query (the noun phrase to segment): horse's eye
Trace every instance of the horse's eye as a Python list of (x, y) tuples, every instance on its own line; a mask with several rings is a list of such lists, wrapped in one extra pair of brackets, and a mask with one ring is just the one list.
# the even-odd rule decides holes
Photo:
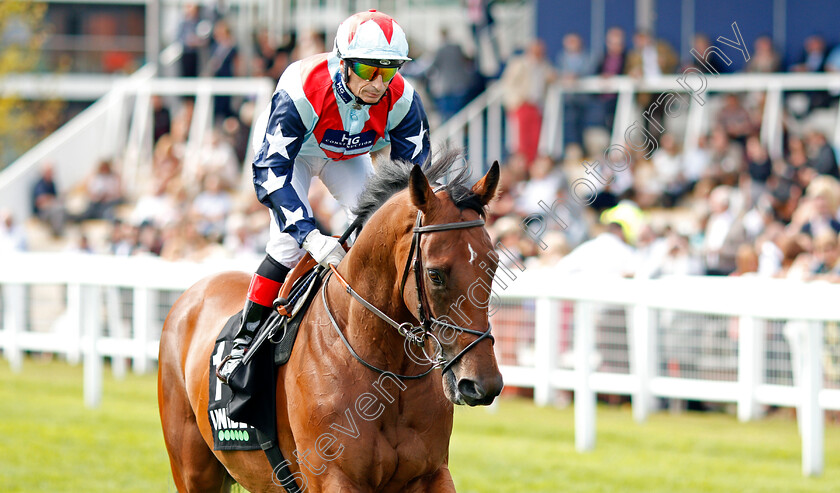
[(444, 280), (442, 274), (437, 270), (433, 269), (429, 269), (428, 271), (428, 275), (431, 281), (436, 285), (442, 285), (444, 284)]

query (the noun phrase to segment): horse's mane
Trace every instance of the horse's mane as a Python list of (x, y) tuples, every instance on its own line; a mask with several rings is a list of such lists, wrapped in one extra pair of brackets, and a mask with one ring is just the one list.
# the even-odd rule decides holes
[[(398, 192), (408, 187), (410, 173), (415, 164), (405, 161), (384, 159), (379, 160), (375, 174), (370, 177), (363, 191), (359, 197), (357, 206), (351, 211), (362, 220), (362, 224), (391, 197)], [(462, 209), (472, 209), (484, 217), (484, 206), (466, 182), (470, 179), (470, 168), (464, 165), (457, 169), (456, 163), (461, 160), (460, 152), (453, 150), (446, 150), (435, 156), (430, 165), (423, 170), (426, 177), (434, 189), (444, 177), (448, 177), (448, 181), (443, 187), (456, 206)]]

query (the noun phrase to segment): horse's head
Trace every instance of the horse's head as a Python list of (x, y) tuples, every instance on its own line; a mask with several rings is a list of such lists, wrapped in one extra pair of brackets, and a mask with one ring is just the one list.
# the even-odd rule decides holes
[(412, 226), (394, 257), (402, 277), (401, 295), (409, 311), (422, 322), (426, 319), (434, 337), (426, 337), (426, 354), (437, 354), (444, 362), (443, 386), (447, 398), (456, 404), (489, 405), (502, 390), (503, 382), (495, 357), (488, 316), (491, 288), (498, 258), (483, 224), (484, 208), (495, 194), (499, 179), (499, 166), (496, 161), (484, 177), (470, 189), (450, 186), (436, 193), (419, 167), (413, 167), (409, 178), (408, 193), (412, 207), (408, 209), (408, 220)]

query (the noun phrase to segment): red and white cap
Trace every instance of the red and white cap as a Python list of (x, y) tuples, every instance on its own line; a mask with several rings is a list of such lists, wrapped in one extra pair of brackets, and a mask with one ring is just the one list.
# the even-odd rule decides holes
[(411, 60), (408, 56), (408, 44), (404, 31), (395, 20), (386, 14), (372, 10), (352, 15), (339, 25), (335, 40), (335, 50), (341, 59), (359, 59), (376, 60), (378, 65), (386, 66), (395, 62), (400, 63)]

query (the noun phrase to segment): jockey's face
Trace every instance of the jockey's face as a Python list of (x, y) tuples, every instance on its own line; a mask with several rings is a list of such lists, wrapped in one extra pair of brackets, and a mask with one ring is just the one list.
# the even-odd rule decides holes
[(382, 76), (378, 75), (373, 79), (369, 81), (363, 79), (356, 74), (353, 70), (348, 70), (348, 75), (347, 86), (352, 93), (366, 103), (371, 104), (376, 104), (384, 95), (390, 83), (383, 82)]

